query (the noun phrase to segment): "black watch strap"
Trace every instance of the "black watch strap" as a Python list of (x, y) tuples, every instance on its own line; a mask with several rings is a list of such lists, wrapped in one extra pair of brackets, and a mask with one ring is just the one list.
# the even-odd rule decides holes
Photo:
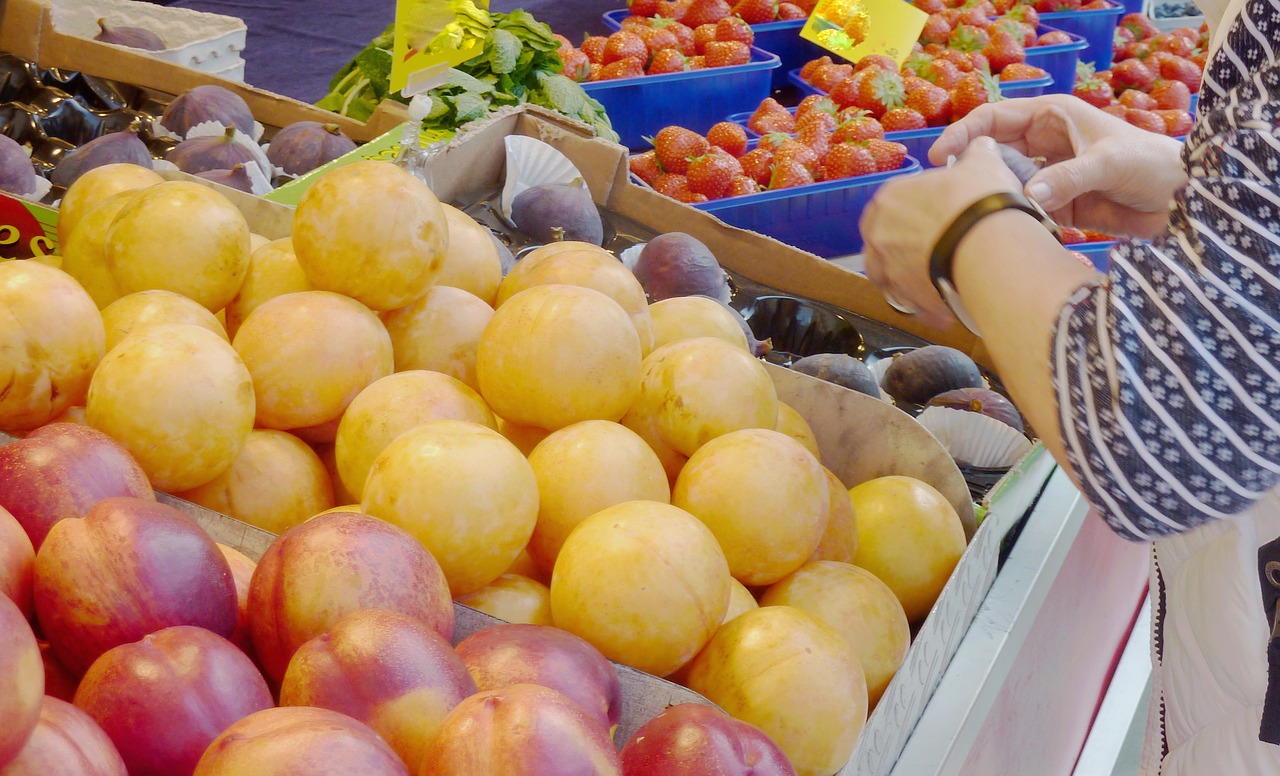
[(1035, 206), (1020, 193), (1012, 192), (998, 192), (981, 198), (966, 207), (944, 231), (933, 248), (930, 263), (930, 279), (942, 291), (941, 280), (953, 288), (952, 269), (956, 251), (962, 239), (981, 220), (998, 212), (1011, 209), (1024, 212), (1034, 217), (1052, 231), (1056, 232), (1057, 228), (1044, 212)]

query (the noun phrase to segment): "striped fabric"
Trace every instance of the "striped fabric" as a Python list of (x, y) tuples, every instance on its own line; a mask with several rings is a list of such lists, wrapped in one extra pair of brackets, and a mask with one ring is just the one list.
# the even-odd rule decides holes
[(1182, 154), (1191, 182), (1175, 196), (1168, 230), (1152, 243), (1122, 242), (1112, 252), (1108, 282), (1079, 291), (1063, 310), (1053, 336), (1052, 359), (1064, 444), (1086, 495), (1116, 532), (1135, 541), (1166, 536), (1245, 511), (1280, 480), (1280, 182), (1280, 0), (1250, 0), (1206, 68), (1199, 118)]

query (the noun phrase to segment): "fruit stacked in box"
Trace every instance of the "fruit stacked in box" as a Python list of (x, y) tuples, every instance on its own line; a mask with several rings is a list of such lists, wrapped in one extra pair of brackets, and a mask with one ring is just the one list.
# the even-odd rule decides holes
[(1185, 136), (1192, 127), (1193, 97), (1199, 92), (1208, 44), (1208, 30), (1204, 25), (1199, 29), (1181, 28), (1161, 33), (1144, 14), (1129, 14), (1124, 17), (1116, 31), (1113, 62), (1109, 70), (1097, 71), (1083, 64), (1078, 71), (1072, 94), (1143, 129), (1176, 137)]
[(843, 128), (836, 127), (836, 114), (823, 103), (823, 98), (811, 97), (802, 102), (795, 117), (770, 98), (772, 110), (791, 119), (799, 126), (796, 137), (774, 132), (750, 144), (741, 125), (724, 121), (712, 127), (705, 137), (683, 127), (665, 126), (653, 139), (654, 149), (630, 158), (630, 172), (658, 191), (682, 202), (695, 203), (756, 193), (900, 170), (908, 159), (905, 145), (884, 139), (884, 132), (874, 120), (847, 122)]
[[(864, 722), (967, 544), (957, 509), (928, 483), (897, 476), (847, 486), (826, 469), (806, 419), (782, 403), (741, 317), (727, 305), (728, 279), (706, 247), (682, 233), (655, 236), (629, 269), (601, 247), (601, 217), (582, 189), (528, 190), (515, 199), (511, 220), (534, 238), (571, 221), (573, 241), (547, 244), (515, 261), (490, 232), (395, 165), (368, 160), (338, 168), (319, 179), (296, 206), (290, 237), (270, 241), (253, 235), (243, 213), (215, 189), (123, 163), (85, 172), (60, 200), (60, 255), (0, 263), (0, 308), (9, 379), (0, 399), (0, 429), (27, 437), (0, 449), (0, 767), (27, 774), (84, 750), (113, 773), (198, 774), (331, 774), (629, 774), (734, 770), (743, 757), (763, 774), (833, 774), (850, 756)], [(740, 721), (712, 709), (671, 709), (629, 742), (609, 740), (620, 710), (616, 676), (603, 657), (681, 680)], [(257, 563), (215, 543), (196, 522), (152, 495), (155, 487), (280, 535)], [(530, 628), (482, 632), (451, 650), (455, 599)], [(666, 744), (729, 737), (734, 747)]]

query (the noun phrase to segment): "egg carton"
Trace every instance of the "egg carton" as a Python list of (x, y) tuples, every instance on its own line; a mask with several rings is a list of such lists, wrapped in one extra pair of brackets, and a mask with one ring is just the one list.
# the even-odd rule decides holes
[(113, 25), (145, 28), (157, 34), (168, 46), (164, 50), (144, 53), (157, 58), (199, 71), (232, 77), (238, 71), (237, 80), (243, 80), (243, 61), (240, 55), (246, 46), (247, 27), (240, 18), (128, 0), (53, 0), (51, 6), (53, 25), (60, 32), (93, 40), (99, 32), (98, 19), (103, 18)]

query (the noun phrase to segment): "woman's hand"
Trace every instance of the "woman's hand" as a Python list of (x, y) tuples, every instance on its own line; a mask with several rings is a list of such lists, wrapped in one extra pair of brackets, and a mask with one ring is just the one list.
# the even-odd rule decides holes
[(1171, 197), (1187, 180), (1179, 159), (1181, 145), (1178, 141), (1141, 130), (1070, 95), (1052, 95), (1044, 97), (1012, 100), (982, 106), (946, 129), (929, 153), (934, 164), (944, 164), (948, 157), (961, 154), (976, 137), (986, 136), (1016, 148), (1029, 156), (1046, 158), (1047, 166), (1029, 180), (1023, 191), (1048, 211), (1061, 224), (1150, 239), (1165, 228)]
[(944, 231), (966, 207), (983, 197), (998, 192), (1017, 192), (1021, 188), (1018, 180), (1003, 162), (994, 141), (984, 137), (975, 140), (957, 163), (949, 168), (942, 167), (913, 176), (897, 178), (884, 183), (864, 210), (860, 223), (868, 276), (895, 305), (924, 316), (928, 323), (940, 324), (953, 318), (950, 311), (935, 289), (929, 275), (929, 263), (933, 248)]

